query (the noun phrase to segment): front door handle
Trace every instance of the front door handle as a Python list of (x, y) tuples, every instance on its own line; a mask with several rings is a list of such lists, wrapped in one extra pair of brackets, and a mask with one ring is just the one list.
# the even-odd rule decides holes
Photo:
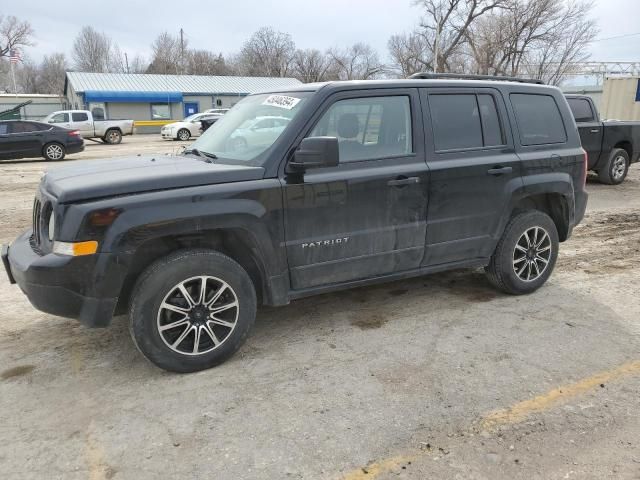
[(593, 133), (599, 133), (599, 129), (591, 129), (590, 132)]
[(388, 181), (387, 184), (389, 186), (399, 187), (413, 184), (417, 184), (421, 182), (419, 177), (398, 177), (398, 178)]
[(486, 172), (490, 175), (498, 176), (507, 174), (511, 174), (513, 170), (512, 167), (495, 167), (489, 170)]

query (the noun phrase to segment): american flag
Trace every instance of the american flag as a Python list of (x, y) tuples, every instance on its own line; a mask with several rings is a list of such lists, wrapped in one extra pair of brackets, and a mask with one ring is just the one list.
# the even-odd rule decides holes
[(16, 64), (21, 60), (19, 50), (17, 49), (11, 49), (10, 52), (10, 60), (11, 64)]

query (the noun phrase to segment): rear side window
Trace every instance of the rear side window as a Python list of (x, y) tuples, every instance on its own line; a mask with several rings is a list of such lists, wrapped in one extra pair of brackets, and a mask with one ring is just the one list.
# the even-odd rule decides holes
[(511, 94), (510, 97), (515, 113), (519, 130), (521, 143), (523, 146), (527, 146), (562, 143), (566, 142), (567, 138), (561, 114), (553, 97), (549, 95), (535, 94)]
[(25, 122), (15, 122), (11, 124), (11, 133), (29, 133), (40, 130), (36, 125), (31, 123)]
[(429, 105), (432, 119), (435, 147), (436, 151), (442, 151), (458, 149), (467, 149), (500, 146), (505, 144), (504, 136), (495, 101), (491, 94), (429, 94)]
[(88, 120), (88, 116), (87, 113), (81, 112), (73, 112), (72, 115), (72, 120), (75, 122), (87, 121)]
[(567, 100), (576, 122), (591, 122), (595, 120), (592, 109), (590, 103), (586, 99), (578, 98), (569, 98)]
[(0, 123), (0, 135), (3, 135), (8, 133), (8, 124), (6, 123)]

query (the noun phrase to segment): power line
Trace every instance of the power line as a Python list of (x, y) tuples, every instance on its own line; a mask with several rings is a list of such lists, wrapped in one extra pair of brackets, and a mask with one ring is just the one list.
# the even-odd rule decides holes
[(598, 39), (593, 40), (592, 42), (596, 42), (625, 38), (640, 35), (640, 32), (636, 32), (638, 33), (633, 33), (615, 36)]

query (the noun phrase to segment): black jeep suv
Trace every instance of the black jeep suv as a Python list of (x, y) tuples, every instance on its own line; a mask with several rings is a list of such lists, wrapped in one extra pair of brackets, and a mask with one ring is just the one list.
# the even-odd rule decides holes
[(155, 364), (167, 370), (189, 372), (211, 367), (230, 357), (245, 340), (255, 319), (257, 305), (285, 305), (294, 299), (335, 290), (463, 267), (485, 267), (489, 281), (503, 292), (522, 295), (536, 290), (551, 276), (560, 246), (583, 216), (588, 198), (584, 190), (587, 160), (568, 103), (558, 88), (512, 79), (505, 81), (434, 78), (424, 74), (406, 80), (341, 82), (303, 85), (297, 88), (247, 96), (180, 156), (152, 156), (80, 163), (48, 172), (42, 179), (34, 201), (33, 226), (1, 253), (11, 281), (17, 282), (36, 308), (52, 314), (75, 318), (90, 327), (107, 327), (115, 314), (129, 313), (131, 335), (140, 351)]

